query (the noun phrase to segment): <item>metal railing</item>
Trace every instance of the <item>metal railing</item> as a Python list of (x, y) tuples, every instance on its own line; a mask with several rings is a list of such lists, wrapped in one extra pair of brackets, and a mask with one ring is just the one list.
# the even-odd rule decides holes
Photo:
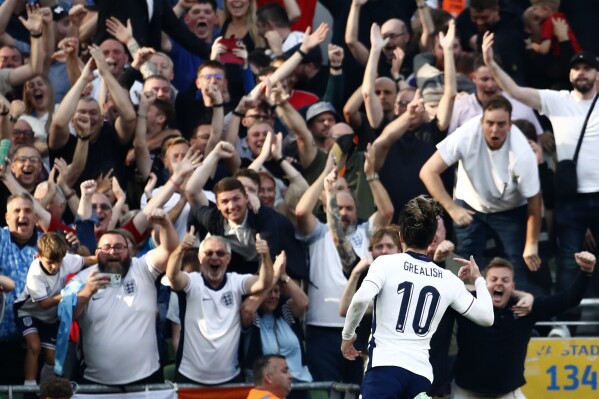
[[(192, 384), (179, 384), (168, 382), (161, 384), (134, 385), (119, 387), (100, 385), (77, 385), (76, 393), (91, 394), (98, 394), (121, 393), (166, 390), (174, 389), (175, 393), (180, 388), (196, 388), (199, 390), (204, 389), (200, 386)], [(292, 391), (329, 391), (329, 399), (357, 399), (360, 389), (359, 385), (333, 382), (315, 382), (311, 383), (292, 383)], [(30, 393), (37, 394), (39, 391), (37, 386), (11, 385), (0, 385), (0, 395), (8, 394), (8, 399), (14, 399), (15, 395)], [(222, 388), (251, 387), (254, 385), (248, 384), (225, 384)]]

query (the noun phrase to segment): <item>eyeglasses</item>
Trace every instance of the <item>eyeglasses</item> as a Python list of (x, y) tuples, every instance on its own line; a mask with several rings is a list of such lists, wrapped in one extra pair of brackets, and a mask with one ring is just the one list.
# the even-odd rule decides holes
[(266, 121), (274, 120), (274, 117), (269, 115), (261, 114), (254, 114), (252, 115), (247, 115), (244, 117), (248, 118), (252, 118), (256, 120), (257, 121), (263, 122)]
[(14, 136), (33, 136), (34, 134), (32, 130), (25, 130), (13, 129), (12, 134)]
[(109, 245), (111, 244), (106, 244), (100, 247), (100, 250), (104, 252), (109, 252), (112, 250), (117, 253), (124, 251), (127, 247), (126, 245), (122, 244), (118, 243), (120, 244)]
[(215, 73), (217, 74), (208, 74), (200, 75), (200, 79), (201, 78), (208, 80), (213, 79), (219, 80), (223, 80), (224, 78), (224, 74), (220, 73)]
[(20, 156), (15, 158), (17, 162), (24, 163), (28, 161), (33, 164), (36, 164), (40, 162), (41, 161), (40, 157), (36, 156), (28, 156), (30, 157), (24, 156)]
[(400, 37), (407, 33), (405, 32), (401, 32), (403, 33), (387, 33), (382, 35), (383, 40), (388, 38), (392, 40), (399, 37)]
[(108, 204), (104, 203), (98, 204), (91, 203), (92, 209), (96, 209), (99, 208), (103, 211), (107, 211), (112, 209), (112, 207)]
[(214, 255), (215, 255), (218, 257), (223, 257), (229, 254), (225, 251), (221, 250), (216, 250), (218, 251), (205, 251), (203, 252), (205, 256), (210, 257)]

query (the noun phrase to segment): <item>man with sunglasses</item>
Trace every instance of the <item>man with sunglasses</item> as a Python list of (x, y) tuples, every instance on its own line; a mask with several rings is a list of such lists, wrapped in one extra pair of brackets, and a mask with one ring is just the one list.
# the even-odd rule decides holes
[(112, 385), (123, 385), (137, 383), (161, 383), (163, 379), (160, 367), (155, 326), (156, 320), (156, 278), (165, 271), (169, 255), (177, 245), (177, 236), (170, 220), (163, 210), (155, 209), (148, 216), (149, 222), (159, 227), (160, 245), (140, 258), (132, 258), (126, 238), (117, 231), (108, 231), (101, 236), (95, 253), (98, 258), (98, 265), (87, 269), (75, 276), (73, 281), (86, 285), (77, 295), (77, 305), (74, 315), (81, 327), (83, 350), (86, 367), (84, 373), (84, 382)]
[[(173, 289), (184, 295), (185, 301), (181, 301), (180, 316), (185, 325), (184, 334), (181, 338), (178, 352), (177, 373), (175, 381), (181, 383), (196, 383), (210, 385), (242, 382), (238, 360), (238, 350), (241, 331), (240, 315), (243, 296), (270, 289), (273, 278), (273, 264), (267, 243), (258, 233), (255, 237), (254, 250), (258, 253), (260, 262), (259, 274), (239, 274), (226, 271), (232, 259), (231, 245), (224, 237), (212, 235), (203, 240), (199, 249), (200, 273), (186, 273), (181, 271), (181, 265), (185, 251), (192, 247), (195, 237), (193, 226), (180, 246), (173, 252), (167, 267), (167, 276)], [(284, 261), (284, 254), (277, 262)]]

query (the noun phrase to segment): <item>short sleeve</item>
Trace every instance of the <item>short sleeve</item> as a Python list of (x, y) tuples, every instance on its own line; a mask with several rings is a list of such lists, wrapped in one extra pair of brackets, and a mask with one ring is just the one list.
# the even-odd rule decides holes
[(379, 292), (383, 288), (386, 278), (386, 272), (385, 274), (384, 264), (381, 259), (376, 259), (372, 264), (369, 269), (364, 281), (369, 281), (377, 287)]

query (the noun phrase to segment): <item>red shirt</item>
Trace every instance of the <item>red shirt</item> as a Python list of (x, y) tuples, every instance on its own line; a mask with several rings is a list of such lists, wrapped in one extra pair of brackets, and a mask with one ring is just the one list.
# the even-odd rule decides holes
[[(552, 16), (548, 18), (542, 23), (541, 28), (541, 41), (551, 40), (551, 54), (554, 56), (560, 56), (560, 47), (559, 43), (557, 39), (554, 35), (553, 28), (552, 19), (562, 19), (567, 20), (564, 14), (560, 12), (555, 12)], [(568, 24), (568, 36), (574, 50), (574, 53), (578, 53), (582, 51), (582, 49)]]
[[(301, 14), (299, 18), (291, 25), (291, 30), (296, 30), (304, 32), (308, 26), (312, 27), (315, 12), (316, 4), (316, 0), (296, 0), (300, 10), (301, 10)], [(257, 0), (257, 4), (258, 8), (264, 5), (271, 3), (276, 3), (284, 8), (284, 0)]]

